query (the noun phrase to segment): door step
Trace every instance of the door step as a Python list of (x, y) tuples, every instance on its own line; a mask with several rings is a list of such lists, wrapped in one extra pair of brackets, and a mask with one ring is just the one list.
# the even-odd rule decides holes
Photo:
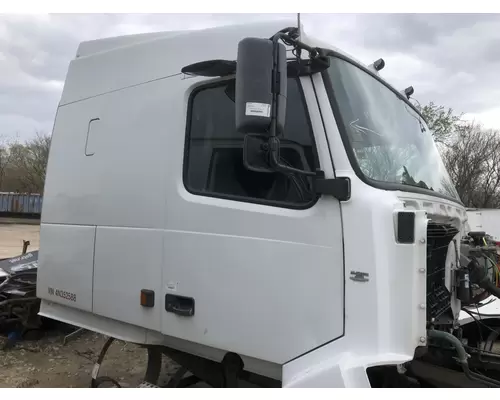
[(139, 388), (160, 388), (160, 387), (155, 385), (148, 382), (142, 382), (136, 387)]

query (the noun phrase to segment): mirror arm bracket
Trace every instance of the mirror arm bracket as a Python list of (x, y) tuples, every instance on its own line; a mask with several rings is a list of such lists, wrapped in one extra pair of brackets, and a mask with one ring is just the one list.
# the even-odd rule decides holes
[(329, 179), (325, 179), (323, 171), (318, 171), (317, 177), (314, 181), (314, 191), (318, 194), (326, 195), (330, 195), (334, 197), (340, 201), (348, 201), (351, 197), (351, 184), (350, 179), (346, 177), (342, 177)]

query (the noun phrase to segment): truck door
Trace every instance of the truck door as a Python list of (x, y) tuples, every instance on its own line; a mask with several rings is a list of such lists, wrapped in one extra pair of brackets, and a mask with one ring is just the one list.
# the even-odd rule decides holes
[[(178, 134), (186, 133), (183, 162), (172, 162), (167, 184), (166, 229), (164, 240), (164, 253), (162, 333), (171, 337), (276, 363), (284, 363), (317, 347), (340, 338), (344, 331), (344, 276), (341, 213), (339, 202), (331, 196), (316, 197), (308, 179), (275, 173), (257, 173), (246, 170), (242, 162), (243, 135), (236, 132), (232, 81), (226, 80), (208, 84), (199, 80), (187, 79), (179, 82), (186, 94), (187, 104), (172, 105), (171, 113), (186, 114), (186, 124)], [(281, 155), (282, 161), (297, 168), (322, 169), (327, 177), (334, 177), (333, 166), (311, 80), (307, 77), (288, 79), (287, 117)]]

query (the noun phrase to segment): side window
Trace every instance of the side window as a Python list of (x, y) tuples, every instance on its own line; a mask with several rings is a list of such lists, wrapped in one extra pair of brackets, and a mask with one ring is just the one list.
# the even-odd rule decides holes
[[(184, 182), (187, 189), (195, 194), (253, 202), (266, 203), (292, 207), (312, 205), (316, 198), (312, 191), (311, 180), (305, 177), (287, 175), (280, 173), (258, 173), (245, 169), (243, 162), (243, 145), (244, 135), (235, 130), (234, 79), (199, 88), (191, 95), (189, 108), (184, 171)], [(287, 111), (281, 154), (282, 162), (293, 167), (313, 171), (318, 167), (317, 156), (312, 132), (299, 82), (297, 78), (288, 78)]]

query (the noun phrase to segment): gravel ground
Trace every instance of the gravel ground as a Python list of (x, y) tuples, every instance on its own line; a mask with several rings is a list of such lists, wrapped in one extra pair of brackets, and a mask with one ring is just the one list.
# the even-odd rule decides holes
[(23, 240), (30, 240), (30, 245), (27, 250), (29, 251), (39, 250), (39, 239), (40, 225), (4, 223), (0, 222), (0, 259), (5, 258), (14, 257), (21, 254), (23, 245)]
[[(64, 334), (51, 332), (44, 338), (38, 341), (26, 341), (18, 342), (15, 347), (8, 350), (0, 350), (0, 388), (84, 388), (90, 385), (92, 368), (107, 338), (105, 336), (88, 331), (84, 331), (63, 345)], [(100, 368), (99, 376), (105, 375), (117, 380), (122, 387), (135, 387), (142, 381), (146, 368), (147, 355), (146, 350), (136, 345), (115, 340), (110, 347)], [(177, 366), (164, 356), (162, 376), (159, 384), (163, 384), (176, 371)], [(4, 347), (5, 338), (0, 337), (0, 348)]]

